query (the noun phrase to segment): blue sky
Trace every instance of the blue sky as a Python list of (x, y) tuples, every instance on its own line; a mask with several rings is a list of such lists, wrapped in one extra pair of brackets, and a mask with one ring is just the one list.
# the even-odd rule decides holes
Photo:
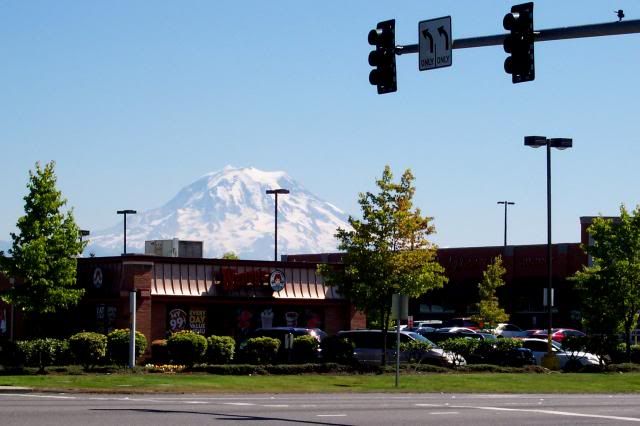
[[(514, 86), (503, 69), (505, 54), (500, 46), (453, 51), (453, 67), (419, 73), (417, 55), (398, 56), (398, 92), (380, 97), (369, 83), (367, 32), (379, 21), (396, 18), (397, 44), (416, 44), (419, 21), (451, 14), (454, 39), (503, 33), (502, 18), (514, 2), (490, 1), (265, 1), (0, 1), (0, 164), (0, 240), (7, 240), (22, 212), (28, 171), (38, 161), (56, 160), (59, 185), (82, 228), (97, 230), (117, 223), (116, 209), (146, 210), (162, 205), (180, 189), (206, 173), (228, 165), (285, 171), (315, 194), (358, 216), (357, 193), (371, 189), (387, 163), (398, 177), (406, 167), (416, 174), (416, 205), (436, 220), (435, 242), (442, 246), (502, 245), (503, 211), (495, 202), (506, 199), (517, 202), (509, 211), (509, 242), (517, 245), (546, 242), (545, 152), (523, 147), (524, 134), (574, 138), (574, 149), (552, 152), (554, 243), (579, 241), (579, 215), (616, 214), (621, 202), (635, 208), (640, 180), (637, 103), (640, 96), (640, 35), (631, 35), (536, 43), (536, 81)], [(535, 1), (535, 27), (539, 29), (615, 21), (614, 10), (623, 8), (628, 19), (640, 19), (638, 1)]]

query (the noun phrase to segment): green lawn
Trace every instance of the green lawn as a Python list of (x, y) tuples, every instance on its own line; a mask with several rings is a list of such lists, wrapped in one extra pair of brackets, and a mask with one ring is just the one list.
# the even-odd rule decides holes
[(70, 375), (59, 374), (37, 375), (0, 376), (0, 386), (24, 386), (42, 390), (74, 390), (104, 392), (196, 392), (211, 393), (220, 392), (243, 393), (357, 392), (437, 392), (530, 393), (640, 393), (640, 373), (513, 374), (505, 373), (416, 374), (400, 376), (400, 387), (395, 389), (395, 375), (310, 375), (226, 376), (207, 374), (135, 374), (117, 373), (113, 374), (92, 374)]

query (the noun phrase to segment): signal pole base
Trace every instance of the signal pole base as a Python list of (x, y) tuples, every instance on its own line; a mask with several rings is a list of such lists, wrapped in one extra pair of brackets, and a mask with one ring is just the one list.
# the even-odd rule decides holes
[(559, 359), (554, 353), (550, 352), (544, 355), (541, 361), (541, 365), (546, 368), (550, 370), (554, 370), (555, 371), (560, 370), (560, 366)]

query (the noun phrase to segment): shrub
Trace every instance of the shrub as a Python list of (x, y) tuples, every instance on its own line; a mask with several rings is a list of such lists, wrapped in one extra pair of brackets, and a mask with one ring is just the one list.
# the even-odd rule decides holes
[(18, 356), (21, 361), (30, 366), (39, 368), (38, 373), (44, 373), (46, 367), (56, 364), (61, 364), (65, 362), (67, 357), (65, 355), (66, 349), (68, 349), (67, 341), (50, 338), (40, 338), (26, 341), (20, 341), (16, 342), (18, 348), (20, 352)]
[(190, 366), (200, 361), (203, 357), (207, 348), (207, 340), (204, 336), (189, 330), (185, 330), (172, 334), (167, 340), (167, 347), (170, 358), (175, 363)]
[(349, 339), (338, 336), (330, 336), (323, 339), (320, 345), (322, 352), (322, 357), (325, 362), (334, 362), (347, 365), (352, 364), (355, 362), (354, 354), (355, 346)]
[(479, 345), (479, 341), (475, 339), (470, 339), (462, 337), (458, 338), (448, 339), (440, 343), (440, 345), (445, 351), (454, 353), (455, 355), (454, 361), (456, 365), (461, 364), (463, 359), (465, 360), (471, 358), (472, 354), (475, 352)]
[(297, 363), (312, 363), (318, 361), (318, 356), (319, 342), (314, 336), (308, 335), (294, 337), (292, 351), (293, 361)]
[[(107, 335), (107, 343), (108, 355), (111, 362), (120, 365), (127, 365), (129, 360), (130, 329), (117, 329)], [(137, 331), (135, 333), (135, 358), (136, 360), (143, 354), (147, 347), (147, 341), (145, 335)]]
[(162, 364), (166, 363), (170, 360), (167, 347), (167, 339), (160, 339), (152, 341), (151, 346), (151, 353), (153, 362), (157, 364)]
[(82, 332), (74, 335), (69, 338), (69, 349), (76, 361), (87, 370), (102, 362), (106, 355), (107, 341), (107, 337), (103, 334), (91, 332)]
[(246, 362), (253, 364), (272, 364), (277, 359), (279, 347), (281, 343), (279, 339), (267, 337), (258, 337), (256, 338), (250, 338), (244, 342), (239, 351), (239, 358)]
[(405, 343), (401, 343), (400, 350), (404, 355), (409, 363), (418, 363), (422, 362), (424, 357), (424, 353), (429, 350), (433, 346), (428, 343), (415, 340)]
[(235, 342), (233, 338), (229, 336), (210, 336), (207, 339), (206, 362), (212, 364), (227, 364), (232, 362), (235, 351)]

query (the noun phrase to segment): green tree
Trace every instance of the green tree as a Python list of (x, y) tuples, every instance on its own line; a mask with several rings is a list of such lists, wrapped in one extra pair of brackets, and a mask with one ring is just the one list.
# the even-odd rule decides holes
[(230, 252), (226, 252), (222, 255), (222, 259), (233, 260), (237, 260), (239, 259), (238, 255), (234, 252), (232, 251), (228, 251)]
[(19, 308), (34, 322), (37, 330), (39, 317), (44, 314), (51, 314), (76, 305), (85, 291), (77, 287), (76, 278), (77, 256), (81, 254), (85, 243), (79, 241), (79, 229), (74, 220), (72, 211), (61, 212), (66, 203), (61, 193), (56, 187), (55, 162), (51, 162), (42, 167), (37, 162), (35, 171), (29, 171), (28, 193), (25, 197), (25, 215), (19, 218), (17, 222), (18, 233), (12, 233), (12, 244), (7, 257), (1, 252), (0, 267), (5, 275), (16, 277), (19, 283), (1, 295), (2, 300)]
[[(399, 183), (394, 183), (391, 169), (386, 165), (381, 178), (376, 182), (379, 192), (375, 194), (370, 192), (360, 194), (358, 201), (362, 211), (362, 220), (348, 217), (352, 230), (338, 229), (336, 235), (339, 242), (339, 249), (344, 252), (343, 267), (332, 265), (321, 265), (320, 271), (328, 284), (336, 286), (341, 294), (351, 301), (356, 308), (366, 313), (370, 321), (378, 324), (382, 331), (385, 344), (390, 315), (392, 295), (396, 293), (417, 297), (432, 289), (442, 287), (447, 280), (442, 266), (435, 260), (436, 247), (427, 240), (427, 236), (435, 232), (431, 217), (422, 216), (420, 209), (412, 207), (415, 190), (413, 185), (414, 177), (409, 169), (404, 172)], [(381, 362), (386, 363), (385, 350)]]
[(592, 259), (592, 266), (586, 266), (573, 277), (581, 291), (584, 323), (592, 333), (614, 334), (622, 330), (625, 336), (627, 357), (630, 357), (631, 330), (636, 327), (640, 305), (640, 206), (630, 213), (621, 204), (619, 220), (601, 217), (595, 218), (588, 230), (589, 235), (593, 243), (582, 247)]
[(503, 265), (501, 256), (497, 256), (494, 260), (487, 268), (483, 273), (483, 279), (478, 285), (480, 300), (477, 304), (478, 314), (471, 317), (476, 321), (487, 325), (494, 326), (499, 323), (508, 321), (509, 315), (499, 306), (499, 302), (496, 294), (496, 290), (505, 284), (503, 278), (506, 272), (506, 270)]

